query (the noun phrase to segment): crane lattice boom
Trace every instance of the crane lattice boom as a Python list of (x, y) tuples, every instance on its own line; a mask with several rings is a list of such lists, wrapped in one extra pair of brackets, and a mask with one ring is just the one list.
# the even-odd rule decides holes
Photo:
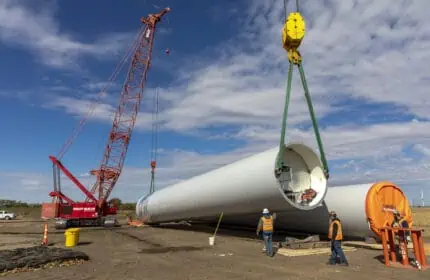
[(147, 18), (143, 17), (141, 20), (146, 26), (141, 33), (138, 39), (138, 43), (130, 66), (129, 71), (120, 96), (120, 102), (115, 113), (112, 126), (100, 168), (96, 170), (92, 170), (91, 174), (96, 175), (97, 181), (92, 190), (93, 195), (98, 193), (98, 204), (100, 208), (106, 202), (116, 183), (122, 170), (129, 143), (136, 120), (136, 117), (140, 107), (140, 103), (147, 76), (149, 70), (156, 24), (160, 21), (162, 16), (169, 12), (170, 8), (166, 8), (158, 14), (150, 14)]
[[(97, 225), (112, 226), (116, 224), (117, 205), (107, 201), (122, 171), (128, 147), (140, 107), (143, 92), (147, 78), (148, 71), (151, 65), (151, 59), (155, 29), (156, 25), (165, 14), (169, 12), (171, 8), (166, 8), (159, 13), (141, 17), (142, 27), (132, 47), (114, 72), (110, 79), (111, 81), (117, 75), (129, 54), (132, 56), (130, 67), (121, 91), (119, 104), (113, 118), (113, 122), (101, 163), (99, 168), (89, 173), (96, 176), (96, 182), (89, 191), (62, 163), (61, 159), (88, 119), (89, 114), (81, 121), (69, 140), (65, 144), (57, 157), (51, 156), (49, 157), (53, 164), (54, 191), (49, 194), (53, 199), (52, 203), (42, 203), (42, 219), (56, 218), (56, 228), (66, 228), (72, 226), (86, 226)], [(67, 176), (86, 196), (85, 202), (78, 202), (71, 199), (64, 194), (61, 189), (60, 171)]]

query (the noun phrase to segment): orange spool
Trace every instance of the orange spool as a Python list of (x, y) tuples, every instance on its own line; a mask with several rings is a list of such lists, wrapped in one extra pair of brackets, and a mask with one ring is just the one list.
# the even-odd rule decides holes
[(408, 222), (410, 227), (412, 227), (412, 212), (407, 197), (400, 188), (391, 182), (378, 182), (371, 187), (367, 193), (365, 203), (365, 209), (370, 228), (378, 237), (382, 233), (381, 229), (386, 226), (391, 226), (394, 218), (393, 211), (396, 210), (402, 214)]

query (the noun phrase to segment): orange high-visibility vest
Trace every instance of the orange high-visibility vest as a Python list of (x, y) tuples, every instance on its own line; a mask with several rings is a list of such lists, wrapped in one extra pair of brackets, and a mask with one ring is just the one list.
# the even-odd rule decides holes
[(262, 217), (263, 227), (263, 231), (265, 232), (269, 232), (273, 231), (273, 220), (272, 216), (268, 217), (270, 218)]
[[(328, 238), (331, 239), (338, 240), (342, 240), (343, 238), (342, 226), (339, 220), (335, 220), (330, 224)], [(337, 234), (333, 239), (333, 225), (336, 223), (338, 227)]]

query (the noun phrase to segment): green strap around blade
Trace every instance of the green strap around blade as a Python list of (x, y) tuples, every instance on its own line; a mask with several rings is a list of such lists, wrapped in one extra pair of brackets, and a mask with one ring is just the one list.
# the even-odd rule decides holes
[(154, 173), (151, 173), (151, 176), (150, 189), (149, 193), (151, 194), (154, 193), (155, 189), (155, 178)]
[[(281, 131), (281, 135), (279, 147), (279, 155), (282, 155), (284, 150), (285, 144), (286, 124), (288, 112), (288, 107), (289, 107), (291, 91), (292, 83), (293, 63), (289, 63), (288, 77), (286, 91), (286, 95), (285, 100), (283, 116), (282, 123)], [(277, 163), (277, 167), (278, 169), (282, 167), (283, 163), (283, 158), (279, 156)]]
[(306, 80), (304, 70), (302, 65), (301, 62), (298, 66), (302, 83), (304, 90), (305, 96), (311, 117), (314, 131), (317, 140), (318, 146), (320, 153), (321, 160), (323, 164), (324, 172), (327, 179), (328, 179), (329, 175), (329, 171), (327, 162), (321, 138), (319, 132), (319, 130), (314, 111)]

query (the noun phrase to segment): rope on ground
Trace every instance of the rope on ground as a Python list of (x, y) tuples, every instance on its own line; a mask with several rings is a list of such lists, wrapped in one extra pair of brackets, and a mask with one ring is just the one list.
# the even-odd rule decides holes
[(60, 248), (51, 247), (35, 246), (36, 247), (20, 248), (12, 250), (6, 250), (0, 251), (0, 273), (6, 272), (11, 270), (23, 268), (37, 268), (41, 267), (46, 264), (54, 262), (61, 262), (73, 260), (89, 260), (89, 256), (83, 252)]

